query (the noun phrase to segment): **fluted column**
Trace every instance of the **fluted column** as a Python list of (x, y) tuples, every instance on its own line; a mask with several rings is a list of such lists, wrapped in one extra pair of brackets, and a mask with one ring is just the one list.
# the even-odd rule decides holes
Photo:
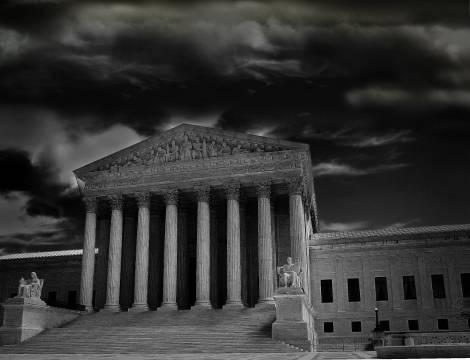
[(138, 193), (136, 195), (138, 206), (138, 218), (136, 244), (135, 274), (134, 291), (134, 302), (129, 311), (144, 311), (148, 310), (148, 302), (147, 298), (148, 290), (148, 274), (149, 252), (149, 222), (150, 216), (149, 212), (150, 198), (150, 193)]
[(273, 261), (272, 256), (272, 239), (271, 216), (270, 191), (270, 183), (262, 183), (257, 185), (258, 205), (258, 250), (259, 272), (259, 303), (273, 303), (273, 278), (272, 265)]
[(302, 202), (302, 184), (301, 179), (294, 179), (288, 183), (289, 197), (290, 230), (291, 250), (291, 256), (295, 262), (300, 262), (302, 273), (303, 286), (307, 287), (306, 270), (308, 265), (306, 255), (305, 228), (304, 208)]
[(164, 252), (164, 263), (163, 286), (163, 298), (162, 309), (177, 309), (176, 295), (177, 291), (177, 225), (178, 211), (177, 206), (178, 198), (178, 194), (177, 190), (172, 190), (165, 193), (166, 208), (165, 229)]
[(118, 195), (110, 197), (112, 210), (111, 217), (110, 240), (109, 244), (108, 267), (106, 298), (105, 310), (114, 311), (120, 311), (119, 299), (120, 289), (121, 258), (122, 242), (122, 232), (123, 224), (122, 207), (123, 201), (122, 196)]
[(242, 306), (241, 295), (241, 272), (240, 249), (240, 222), (239, 199), (239, 184), (230, 184), (225, 188), (227, 199), (227, 301), (225, 306), (233, 306), (238, 307)]
[(198, 197), (197, 220), (197, 249), (196, 282), (196, 301), (195, 305), (199, 307), (211, 307), (210, 300), (210, 218), (209, 199), (210, 187), (198, 187), (196, 189)]
[(82, 261), (80, 291), (80, 304), (84, 307), (86, 311), (92, 311), (93, 309), (92, 301), (93, 295), (93, 283), (95, 260), (96, 223), (96, 198), (92, 197), (85, 197), (84, 200), (86, 207), (86, 217)]

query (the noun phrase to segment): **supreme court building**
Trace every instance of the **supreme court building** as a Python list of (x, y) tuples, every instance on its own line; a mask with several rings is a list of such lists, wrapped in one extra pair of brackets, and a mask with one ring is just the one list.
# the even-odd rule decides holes
[[(317, 229), (317, 223), (310, 156), (308, 145), (190, 125), (182, 125), (78, 169), (75, 173), (83, 193), (87, 209), (80, 288), (80, 304), (92, 310), (93, 290), (95, 290), (96, 306), (108, 310), (145, 310), (158, 307), (187, 309), (193, 307), (253, 306), (258, 303), (273, 303), (273, 292), (277, 285), (276, 265), (284, 262), (289, 255), (300, 263), (303, 271), (305, 292), (309, 292), (308, 240)], [(102, 271), (107, 274), (105, 285), (101, 289), (95, 285), (95, 249), (98, 238), (102, 240), (102, 249), (107, 255)]]
[(302, 284), (313, 320), (312, 330), (316, 339), (348, 337), (369, 334), (375, 325), (375, 308), (379, 310), (382, 329), (393, 331), (461, 331), (470, 329), (470, 224), (328, 233), (320, 231), (309, 147), (305, 144), (184, 124), (74, 170), (86, 207), (83, 251), (30, 256), (14, 256), (0, 257), (1, 301), (15, 292), (19, 275), (34, 267), (45, 279), (43, 294), (65, 301), (72, 298), (87, 310), (114, 311), (139, 311), (175, 309), (256, 307), (272, 303), (278, 283), (277, 269), (290, 256), (300, 265)]

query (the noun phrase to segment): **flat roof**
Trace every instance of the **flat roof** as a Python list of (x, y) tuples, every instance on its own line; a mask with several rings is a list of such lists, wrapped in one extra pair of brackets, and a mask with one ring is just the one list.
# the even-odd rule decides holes
[[(38, 258), (62, 257), (67, 256), (80, 256), (84, 253), (82, 249), (74, 249), (70, 250), (65, 250), (51, 251), (37, 252), (23, 253), (9, 254), (0, 256), (0, 261), (9, 260), (29, 259)], [(98, 254), (98, 248), (95, 248), (95, 254)]]
[(394, 227), (372, 230), (351, 231), (339, 232), (321, 232), (313, 234), (310, 244), (313, 244), (345, 241), (364, 240), (375, 240), (381, 238), (415, 238), (443, 236), (470, 235), (470, 224), (457, 224), (455, 225), (444, 225), (432, 226), (414, 227), (398, 228)]

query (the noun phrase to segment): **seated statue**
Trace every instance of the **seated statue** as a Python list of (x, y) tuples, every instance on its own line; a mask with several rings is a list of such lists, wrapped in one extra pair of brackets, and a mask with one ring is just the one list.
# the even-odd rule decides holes
[(28, 298), (38, 298), (40, 299), (43, 286), (44, 280), (38, 278), (36, 273), (32, 271), (30, 280), (26, 280), (22, 277), (19, 282), (18, 293), (17, 297)]
[(299, 263), (293, 263), (292, 258), (288, 256), (287, 260), (287, 264), (277, 267), (277, 271), (279, 278), (279, 287), (295, 287), (302, 288), (302, 271)]

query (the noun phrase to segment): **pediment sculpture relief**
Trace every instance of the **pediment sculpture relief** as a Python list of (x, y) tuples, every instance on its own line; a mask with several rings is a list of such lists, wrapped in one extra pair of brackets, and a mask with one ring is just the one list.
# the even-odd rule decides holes
[(21, 298), (25, 298), (40, 299), (43, 286), (44, 282), (44, 279), (39, 279), (36, 273), (32, 271), (31, 275), (31, 279), (25, 280), (22, 276), (19, 282), (18, 293), (17, 297)]
[(234, 155), (245, 153), (270, 152), (288, 150), (282, 146), (256, 143), (215, 135), (203, 135), (190, 132), (185, 132), (181, 135), (170, 138), (167, 142), (155, 144), (145, 149), (128, 154), (100, 166), (95, 170), (100, 171), (118, 172), (122, 168), (141, 165), (149, 165), (154, 164), (161, 165), (172, 162), (196, 160)]
[(279, 279), (279, 287), (283, 287), (302, 288), (302, 272), (299, 262), (294, 263), (291, 257), (287, 257), (287, 264), (277, 267), (277, 271)]

